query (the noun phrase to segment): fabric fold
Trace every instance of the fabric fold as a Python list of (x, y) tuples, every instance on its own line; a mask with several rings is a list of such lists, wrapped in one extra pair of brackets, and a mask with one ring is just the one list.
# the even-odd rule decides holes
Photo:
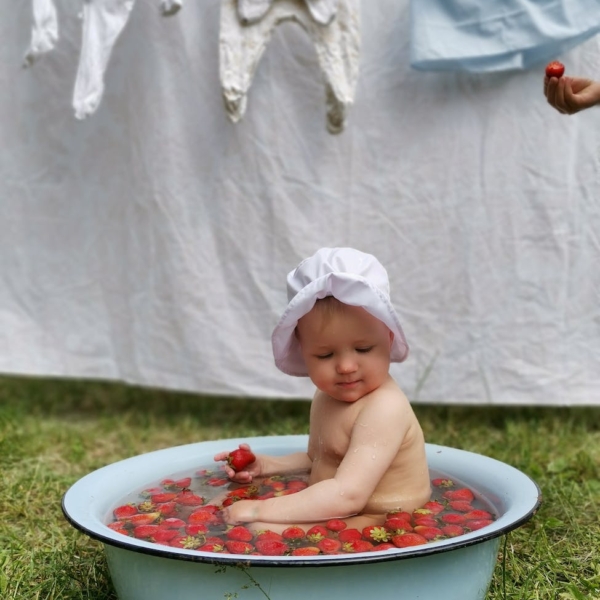
[(23, 66), (26, 67), (30, 66), (44, 54), (52, 50), (55, 46), (59, 38), (57, 13), (53, 0), (33, 0), (33, 22), (30, 45), (25, 55)]
[(182, 8), (183, 4), (183, 0), (161, 0), (160, 7), (161, 14), (164, 16), (170, 16), (174, 15)]

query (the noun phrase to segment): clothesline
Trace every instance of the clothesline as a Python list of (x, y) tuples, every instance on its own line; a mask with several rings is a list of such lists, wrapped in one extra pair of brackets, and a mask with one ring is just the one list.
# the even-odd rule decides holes
[[(553, 58), (600, 32), (600, 9), (598, 0), (506, 0), (483, 4), (477, 0), (419, 0), (411, 2), (411, 67), (421, 70), (461, 70), (473, 72), (493, 72), (528, 68)], [(304, 28), (315, 46), (325, 78), (328, 109), (328, 129), (335, 134), (343, 129), (347, 109), (353, 103), (358, 71), (360, 48), (360, 0), (221, 0), (221, 82), (227, 112), (234, 123), (242, 117), (246, 108), (246, 96), (261, 56), (276, 26), (285, 21), (294, 20)], [(97, 0), (83, 3), (82, 42), (73, 96), (75, 116), (81, 119), (96, 112), (104, 92), (104, 77), (115, 43), (125, 28), (135, 5), (135, 0)], [(59, 42), (59, 27), (55, 0), (33, 0), (33, 22), (30, 45), (25, 54), (25, 65), (30, 66)], [(183, 0), (160, 0), (160, 13), (164, 16), (177, 15), (183, 6)], [(368, 4), (363, 3), (362, 10), (368, 10)]]

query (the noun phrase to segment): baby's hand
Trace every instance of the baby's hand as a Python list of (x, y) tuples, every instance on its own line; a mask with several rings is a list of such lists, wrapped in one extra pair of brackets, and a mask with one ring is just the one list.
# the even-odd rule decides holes
[(260, 475), (260, 463), (251, 450), (249, 444), (240, 444), (238, 448), (230, 452), (225, 451), (217, 454), (214, 458), (215, 461), (224, 461), (223, 469), (229, 478), (234, 481), (240, 483), (250, 483), (254, 477)]

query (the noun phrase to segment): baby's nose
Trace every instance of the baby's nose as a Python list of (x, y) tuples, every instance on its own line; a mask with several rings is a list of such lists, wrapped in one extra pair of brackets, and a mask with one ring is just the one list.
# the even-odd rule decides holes
[(356, 368), (356, 361), (350, 358), (344, 358), (339, 361), (338, 366), (338, 372), (343, 374), (353, 372)]

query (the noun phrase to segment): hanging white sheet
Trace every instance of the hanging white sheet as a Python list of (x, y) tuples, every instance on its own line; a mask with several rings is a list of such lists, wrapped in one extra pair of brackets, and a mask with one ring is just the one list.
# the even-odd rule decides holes
[[(0, 87), (7, 92), (0, 96), (0, 198), (3, 229), (0, 238), (0, 372), (41, 376), (100, 378), (196, 392), (278, 398), (310, 397), (310, 381), (283, 375), (273, 365), (269, 336), (285, 305), (285, 273), (322, 245), (349, 245), (375, 254), (389, 270), (392, 295), (412, 352), (406, 362), (393, 366), (393, 373), (413, 401), (545, 405), (600, 404), (600, 108), (566, 118), (549, 108), (542, 94), (543, 65), (508, 73), (431, 73), (411, 70), (409, 2), (396, 0), (362, 3), (360, 69), (354, 102), (343, 132), (334, 137), (325, 130), (324, 85), (315, 49), (305, 31), (293, 22), (277, 27), (256, 71), (243, 120), (233, 125), (226, 115), (218, 76), (220, 0), (185, 2), (177, 14), (163, 19), (159, 1), (137, 2), (113, 48), (105, 74), (103, 99), (96, 112), (84, 121), (75, 120), (71, 104), (82, 36), (79, 0), (56, 0), (61, 35), (54, 49), (28, 69), (20, 67), (31, 37), (31, 4), (0, 0)], [(597, 36), (560, 57), (570, 74), (600, 74), (600, 41)]]

